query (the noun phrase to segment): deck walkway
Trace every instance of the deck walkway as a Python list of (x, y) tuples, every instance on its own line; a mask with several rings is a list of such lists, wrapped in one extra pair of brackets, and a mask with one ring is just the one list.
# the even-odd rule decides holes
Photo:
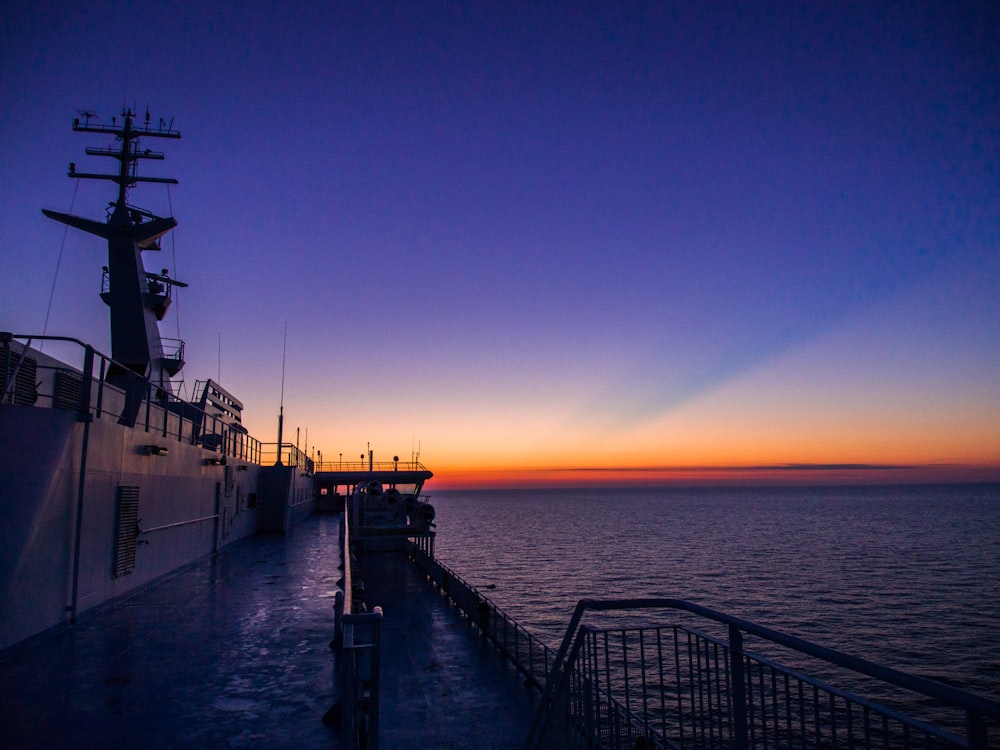
[[(333, 625), (332, 606), (339, 574), (339, 517), (313, 516), (286, 536), (258, 535), (225, 548), (217, 557), (189, 566), (140, 593), (84, 615), (76, 626), (0, 660), (0, 748), (336, 748), (338, 735), (320, 720), (335, 699), (333, 654), (328, 647)], [(404, 558), (388, 555), (369, 556), (365, 559), (368, 601), (383, 606), (382, 748), (517, 748), (526, 736), (536, 696)]]

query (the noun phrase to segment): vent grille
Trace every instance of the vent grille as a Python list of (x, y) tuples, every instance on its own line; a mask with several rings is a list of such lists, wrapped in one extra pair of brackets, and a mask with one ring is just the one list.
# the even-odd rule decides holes
[(67, 410), (77, 410), (80, 406), (83, 385), (82, 376), (70, 371), (60, 370), (55, 373), (55, 384), (53, 404), (55, 408)]
[[(14, 351), (7, 342), (0, 349), (0, 382), (3, 386), (2, 397), (2, 402), (7, 403), (30, 406), (35, 404), (38, 398), (37, 385), (37, 361), (33, 358)], [(10, 382), (13, 377), (14, 383)]]
[(121, 485), (118, 489), (117, 515), (116, 522), (116, 543), (113, 574), (113, 578), (118, 578), (130, 574), (135, 567), (136, 551), (138, 535), (138, 517), (139, 487)]

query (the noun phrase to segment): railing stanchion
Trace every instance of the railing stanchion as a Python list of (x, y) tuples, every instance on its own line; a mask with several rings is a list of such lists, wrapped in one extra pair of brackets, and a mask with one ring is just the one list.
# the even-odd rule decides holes
[(978, 712), (972, 709), (966, 710), (967, 745), (969, 750), (987, 750), (988, 742), (986, 723)]
[(734, 750), (747, 750), (748, 744), (746, 685), (744, 667), (744, 654), (742, 633), (736, 625), (729, 624), (729, 654), (731, 678), (731, 705), (733, 729), (733, 744)]
[[(87, 344), (85, 348), (83, 372), (85, 386), (81, 390), (81, 397), (77, 419), (83, 423), (83, 437), (81, 443), (80, 465), (78, 478), (74, 532), (72, 583), (70, 609), (70, 622), (75, 625), (78, 612), (78, 600), (84, 502), (90, 429), (93, 418), (90, 412), (91, 388), (95, 350)], [(26, 356), (23, 351), (21, 357)]]
[(98, 384), (97, 389), (96, 418), (100, 419), (102, 414), (105, 376), (106, 360), (102, 355), (100, 360)]

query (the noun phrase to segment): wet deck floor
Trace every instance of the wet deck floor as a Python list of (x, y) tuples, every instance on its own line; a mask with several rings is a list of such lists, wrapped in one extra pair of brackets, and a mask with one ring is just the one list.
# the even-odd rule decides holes
[[(337, 748), (337, 734), (320, 721), (335, 699), (333, 654), (328, 647), (333, 627), (332, 605), (339, 576), (339, 518), (315, 515), (286, 536), (256, 536), (227, 547), (218, 556), (188, 567), (140, 593), (84, 615), (74, 627), (0, 660), (0, 748)], [(471, 629), (404, 558), (383, 553), (365, 558), (368, 601), (383, 606), (382, 711), (381, 748), (517, 748), (525, 738), (536, 698), (510, 666)]]

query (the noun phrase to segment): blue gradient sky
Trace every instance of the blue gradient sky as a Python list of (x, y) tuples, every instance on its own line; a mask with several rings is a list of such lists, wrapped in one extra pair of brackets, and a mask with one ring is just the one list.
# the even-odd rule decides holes
[[(285, 423), (328, 457), (358, 457), (368, 442), (384, 458), (419, 448), (444, 483), (477, 482), (474, 470), (609, 467), (729, 467), (828, 464), (977, 467), (968, 477), (1000, 479), (1000, 6), (994, 3), (723, 4), (459, 3), (424, 4), (286, 3), (247, 9), (240, 4), (64, 3), (0, 9), (2, 285), (0, 329), (42, 330), (64, 228), (41, 217), (41, 207), (68, 211), (75, 192), (66, 164), (106, 167), (82, 151), (105, 140), (70, 132), (77, 108), (117, 115), (124, 101), (175, 121), (183, 140), (147, 144), (168, 154), (146, 173), (175, 176), (180, 186), (137, 189), (132, 202), (176, 217), (181, 225), (148, 264), (188, 282), (163, 332), (187, 340), (187, 381), (218, 375), (246, 403), (245, 419), (255, 436), (274, 441), (281, 385), (283, 331), (288, 322)], [(108, 351), (107, 312), (97, 296), (104, 250), (98, 240), (72, 231), (65, 241), (48, 331), (79, 336)], [(94, 217), (113, 196), (105, 183), (83, 183), (72, 211)]]

